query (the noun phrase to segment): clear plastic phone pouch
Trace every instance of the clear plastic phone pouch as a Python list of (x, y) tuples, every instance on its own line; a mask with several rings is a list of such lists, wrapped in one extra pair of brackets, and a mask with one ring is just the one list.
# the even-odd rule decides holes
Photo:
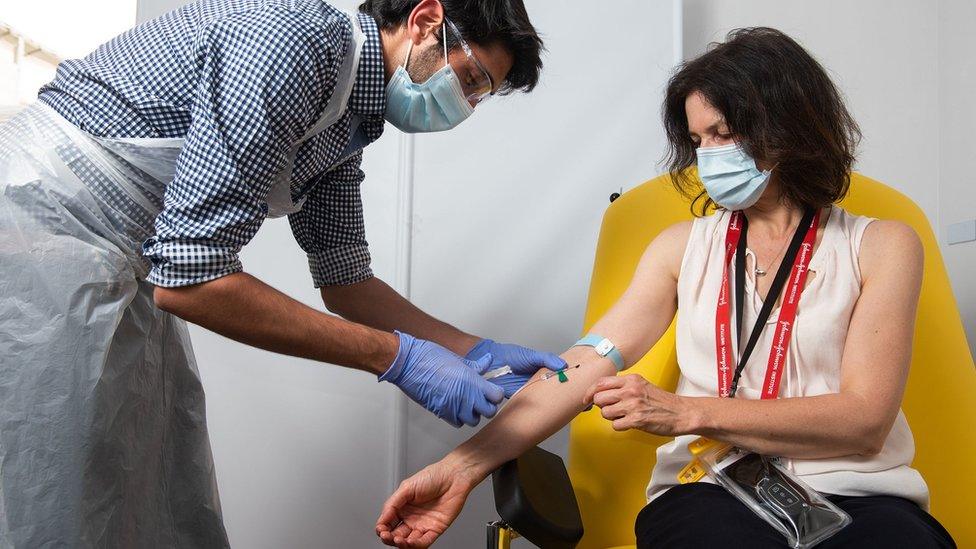
[(709, 477), (725, 488), (754, 512), (786, 537), (789, 546), (799, 549), (810, 548), (832, 536), (853, 521), (848, 514), (801, 481), (775, 458), (721, 445), (703, 452), (698, 457)]

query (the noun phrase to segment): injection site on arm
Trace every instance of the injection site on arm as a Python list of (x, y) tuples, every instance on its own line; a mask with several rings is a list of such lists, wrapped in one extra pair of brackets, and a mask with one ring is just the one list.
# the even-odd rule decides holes
[[(554, 434), (587, 406), (585, 399), (588, 390), (598, 381), (636, 363), (660, 337), (671, 323), (677, 308), (676, 291), (678, 269), (691, 224), (679, 224), (661, 235), (645, 250), (628, 289), (590, 329), (589, 335), (600, 334), (591, 341), (572, 347), (560, 356), (569, 364), (580, 366), (564, 373), (567, 381), (561, 382), (558, 375), (542, 380), (547, 371), (539, 371), (499, 412), (495, 419), (470, 439), (455, 449), (444, 459), (457, 462), (484, 477), (503, 463), (518, 456), (529, 448)], [(612, 341), (614, 356), (604, 347), (599, 347), (605, 338)]]
[(501, 409), (496, 417), (483, 429), (448, 455), (446, 459), (459, 461), (482, 479), (503, 463), (520, 455), (529, 448), (552, 435), (584, 409), (584, 397), (588, 388), (599, 379), (616, 374), (616, 368), (611, 361), (596, 354), (592, 348), (575, 347), (560, 355), (572, 366), (558, 372), (540, 371), (515, 395)]

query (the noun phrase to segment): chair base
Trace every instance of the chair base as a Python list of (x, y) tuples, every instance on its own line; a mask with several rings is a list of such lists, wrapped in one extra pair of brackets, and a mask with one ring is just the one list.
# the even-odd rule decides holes
[(487, 523), (486, 527), (487, 531), (487, 549), (510, 549), (511, 541), (520, 537), (518, 533), (504, 522), (499, 520)]

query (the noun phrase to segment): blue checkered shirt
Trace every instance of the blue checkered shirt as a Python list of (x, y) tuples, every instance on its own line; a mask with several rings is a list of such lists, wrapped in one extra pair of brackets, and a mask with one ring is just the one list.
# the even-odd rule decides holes
[[(156, 285), (170, 287), (200, 283), (243, 270), (238, 253), (254, 236), (268, 213), (266, 197), (293, 144), (313, 126), (328, 103), (353, 32), (347, 15), (321, 0), (201, 0), (140, 25), (105, 44), (83, 59), (61, 62), (55, 79), (39, 91), (39, 98), (84, 131), (100, 137), (185, 138), (173, 181), (166, 185), (161, 213), (145, 222), (152, 225), (142, 249), (152, 266), (146, 280)], [(291, 183), (293, 200), (306, 199), (301, 210), (288, 217), (294, 236), (307, 255), (315, 286), (357, 283), (372, 276), (360, 196), (362, 146), (376, 140), (383, 131), (385, 102), (384, 64), (378, 28), (372, 17), (359, 13), (366, 41), (347, 109), (337, 123), (304, 143), (297, 152)]]

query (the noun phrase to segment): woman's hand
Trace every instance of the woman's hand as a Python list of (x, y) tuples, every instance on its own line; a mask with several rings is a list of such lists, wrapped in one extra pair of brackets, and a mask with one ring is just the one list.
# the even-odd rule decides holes
[(446, 458), (425, 468), (402, 482), (396, 492), (389, 497), (376, 524), (376, 532), (384, 544), (404, 548), (427, 548), (446, 530), (459, 514), (468, 495), (480, 480), (471, 477), (470, 473), (461, 467), (453, 466)]
[(637, 374), (622, 376), (605, 377), (600, 379), (589, 388), (584, 398), (585, 405), (594, 404), (600, 408), (603, 417), (611, 421), (614, 429), (620, 431), (631, 429), (640, 429), (656, 435), (673, 436), (694, 432), (699, 420), (699, 413), (692, 405), (693, 400), (661, 389)]

